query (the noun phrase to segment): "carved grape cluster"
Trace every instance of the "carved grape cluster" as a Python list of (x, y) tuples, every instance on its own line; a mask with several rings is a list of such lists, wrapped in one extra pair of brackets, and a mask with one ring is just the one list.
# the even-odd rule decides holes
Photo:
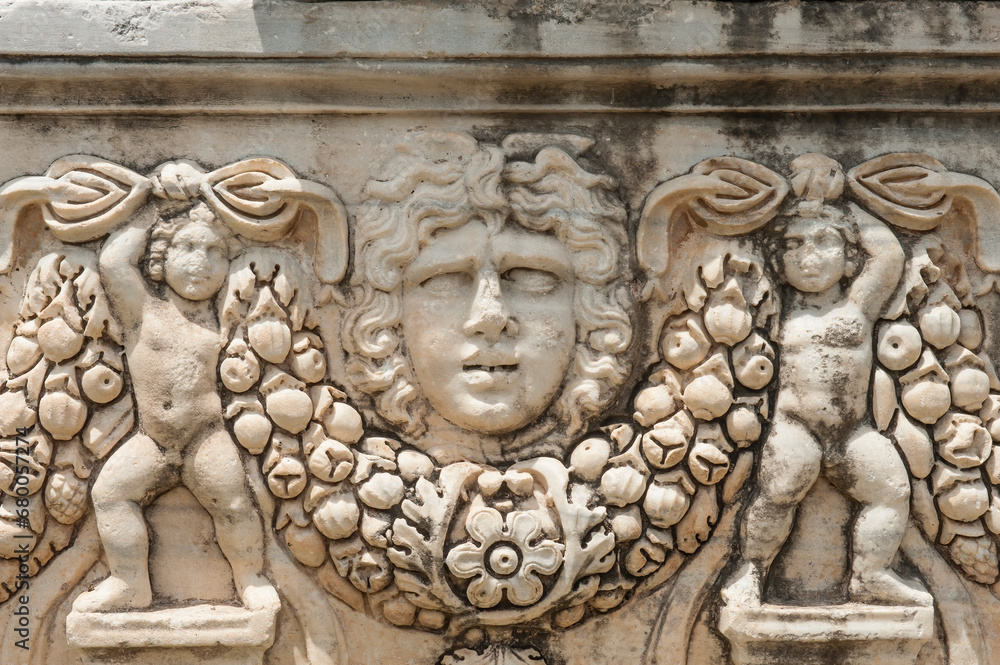
[(873, 394), (873, 410), (878, 428), (889, 433), (902, 453), (912, 476), (912, 512), (925, 533), (943, 546), (956, 564), (971, 578), (982, 583), (993, 583), (998, 577), (995, 536), (1000, 532), (1000, 496), (994, 486), (1000, 481), (1000, 460), (993, 442), (1000, 439), (1000, 387), (990, 361), (982, 351), (983, 327), (965, 272), (957, 258), (936, 237), (928, 236), (912, 248), (905, 283), (906, 315), (884, 323), (879, 330)]

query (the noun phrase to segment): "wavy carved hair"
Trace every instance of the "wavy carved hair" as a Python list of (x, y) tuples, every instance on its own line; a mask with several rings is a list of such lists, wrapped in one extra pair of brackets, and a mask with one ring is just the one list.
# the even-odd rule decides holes
[(616, 181), (609, 176), (589, 173), (561, 148), (544, 147), (532, 161), (507, 161), (504, 152), (495, 146), (477, 146), (470, 158), (435, 159), (422, 155), (404, 155), (391, 167), (392, 177), (385, 181), (370, 181), (356, 221), (357, 267), (352, 281), (357, 299), (344, 324), (344, 345), (352, 357), (347, 368), (354, 385), (373, 398), (378, 413), (414, 438), (424, 433), (424, 417), (430, 408), (419, 389), (402, 349), (402, 275), (437, 230), (461, 227), (473, 217), (484, 222), (492, 234), (508, 223), (558, 238), (574, 255), (573, 266), (577, 281), (574, 306), (577, 331), (576, 352), (563, 390), (554, 403), (555, 416), (575, 435), (587, 429), (590, 419), (609, 403), (628, 376), (634, 305), (628, 287), (626, 211), (614, 192)]

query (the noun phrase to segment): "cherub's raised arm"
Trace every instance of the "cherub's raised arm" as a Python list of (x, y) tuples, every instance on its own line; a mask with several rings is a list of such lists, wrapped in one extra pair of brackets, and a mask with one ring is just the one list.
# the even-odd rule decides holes
[(878, 316), (887, 302), (896, 290), (904, 268), (905, 256), (899, 241), (888, 226), (867, 214), (861, 213), (856, 216), (860, 237), (861, 246), (866, 256), (863, 270), (854, 280), (850, 289), (849, 298), (872, 317)]
[(145, 279), (139, 266), (146, 249), (147, 239), (146, 225), (134, 217), (129, 224), (111, 234), (103, 246), (99, 258), (99, 268), (104, 288), (109, 297), (115, 314), (123, 325), (131, 327), (141, 316), (142, 304), (147, 295)]

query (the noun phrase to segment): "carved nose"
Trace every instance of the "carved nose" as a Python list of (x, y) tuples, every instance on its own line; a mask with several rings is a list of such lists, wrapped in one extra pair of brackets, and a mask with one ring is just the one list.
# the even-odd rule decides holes
[(479, 275), (476, 293), (472, 303), (468, 319), (464, 325), (464, 331), (469, 335), (482, 335), (485, 340), (490, 343), (496, 343), (503, 332), (509, 325), (510, 319), (501, 293), (499, 275), (494, 271), (489, 273)]
[(801, 253), (800, 264), (803, 268), (813, 269), (820, 264), (820, 254), (813, 248), (807, 248)]

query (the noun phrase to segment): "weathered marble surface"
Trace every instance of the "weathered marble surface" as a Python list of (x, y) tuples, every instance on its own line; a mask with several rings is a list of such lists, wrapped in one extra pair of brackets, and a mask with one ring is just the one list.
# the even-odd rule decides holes
[(660, 663), (994, 663), (1000, 656), (998, 582), (1000, 381), (996, 378), (1000, 209), (996, 122), (1000, 4), (988, 2), (509, 2), (7, 2), (0, 16), (0, 512), (0, 661), (39, 664), (106, 663)]

